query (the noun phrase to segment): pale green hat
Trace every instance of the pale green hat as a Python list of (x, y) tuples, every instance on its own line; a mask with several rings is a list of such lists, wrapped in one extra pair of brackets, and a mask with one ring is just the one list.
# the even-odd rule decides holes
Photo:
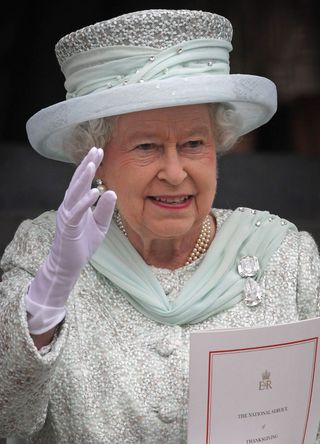
[(55, 47), (57, 59), (65, 76), (66, 100), (40, 110), (29, 119), (26, 126), (30, 145), (43, 156), (57, 160), (71, 162), (64, 150), (64, 139), (79, 123), (98, 118), (151, 109), (203, 103), (228, 103), (241, 117), (242, 123), (238, 136), (245, 134), (257, 128), (270, 120), (277, 108), (277, 92), (273, 82), (263, 77), (244, 74), (230, 74), (229, 53), (232, 49), (232, 25), (225, 17), (209, 12), (194, 10), (176, 10), (152, 9), (126, 14), (82, 28), (65, 36), (59, 40)]

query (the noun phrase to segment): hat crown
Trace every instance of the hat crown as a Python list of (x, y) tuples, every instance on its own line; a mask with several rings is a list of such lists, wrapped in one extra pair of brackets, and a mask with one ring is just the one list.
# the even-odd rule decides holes
[[(30, 143), (37, 151), (46, 157), (67, 162), (72, 161), (66, 150), (70, 139), (74, 138), (74, 131), (80, 123), (102, 118), (146, 110), (205, 103), (223, 103), (232, 108), (241, 121), (236, 130), (236, 136), (241, 136), (266, 123), (276, 111), (277, 103), (276, 86), (269, 80), (261, 77), (239, 74), (230, 74), (229, 54), (232, 49), (232, 25), (225, 17), (206, 11), (179, 9), (150, 9), (129, 13), (87, 26), (64, 36), (55, 44), (56, 55), (65, 78), (66, 100), (42, 109), (27, 121), (27, 132)], [(72, 147), (80, 145), (72, 142)]]
[(133, 12), (87, 26), (64, 36), (57, 43), (55, 47), (56, 56), (61, 67), (66, 60), (76, 54), (99, 48), (111, 46), (133, 46), (163, 49), (171, 47), (187, 41), (199, 39), (219, 39), (231, 42), (233, 30), (230, 21), (223, 16), (209, 12), (196, 10), (182, 10), (152, 9)]

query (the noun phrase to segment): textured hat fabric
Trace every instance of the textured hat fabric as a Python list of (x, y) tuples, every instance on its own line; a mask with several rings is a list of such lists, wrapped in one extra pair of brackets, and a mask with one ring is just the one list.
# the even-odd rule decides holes
[(67, 162), (71, 162), (63, 148), (63, 140), (78, 123), (98, 118), (151, 109), (203, 103), (228, 103), (242, 118), (242, 123), (238, 136), (245, 134), (267, 122), (275, 113), (277, 105), (276, 87), (271, 81), (263, 77), (241, 74), (229, 74), (229, 53), (232, 49), (232, 25), (227, 19), (219, 15), (204, 11), (151, 9), (131, 13), (93, 24), (71, 33), (60, 39), (55, 48), (58, 61), (65, 76), (66, 100), (42, 109), (28, 120), (27, 125), (28, 138), (33, 148), (46, 157)]

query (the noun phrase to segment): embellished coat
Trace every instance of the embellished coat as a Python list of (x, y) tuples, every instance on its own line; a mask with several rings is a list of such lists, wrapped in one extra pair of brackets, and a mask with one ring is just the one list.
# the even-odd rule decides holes
[[(24, 296), (32, 278), (48, 253), (53, 239), (55, 226), (55, 212), (45, 213), (33, 220), (26, 220), (21, 224), (3, 256), (1, 266), (4, 271), (0, 299), (0, 436), (25, 437), (29, 443), (61, 444), (66, 443), (89, 444), (139, 444), (180, 444), (187, 442), (188, 386), (189, 370), (189, 332), (207, 329), (271, 325), (320, 316), (320, 263), (318, 249), (311, 235), (306, 232), (290, 231), (270, 260), (259, 282), (263, 292), (262, 302), (253, 308), (242, 301), (231, 308), (194, 325), (165, 325), (152, 320), (136, 310), (111, 282), (89, 265), (84, 268), (69, 298), (67, 315), (52, 343), (38, 352), (28, 332)], [(151, 267), (172, 302), (184, 285), (199, 265), (201, 259), (191, 264), (173, 271)], [(218, 230), (231, 213), (231, 210), (214, 210)]]

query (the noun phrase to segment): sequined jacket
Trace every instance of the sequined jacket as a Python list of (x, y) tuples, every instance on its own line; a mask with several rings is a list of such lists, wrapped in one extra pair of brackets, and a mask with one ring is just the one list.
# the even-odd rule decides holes
[[(118, 292), (116, 287), (89, 265), (85, 267), (69, 298), (67, 316), (51, 345), (38, 352), (28, 332), (23, 298), (31, 279), (48, 253), (54, 234), (54, 212), (47, 212), (34, 220), (23, 221), (2, 257), (3, 279), (1, 285), (0, 316), (0, 436), (15, 436), (28, 437), (28, 443), (127, 444), (186, 444), (188, 395), (189, 335), (191, 331), (215, 328), (270, 325), (318, 316), (320, 312), (320, 262), (317, 246), (309, 233), (290, 231), (271, 259), (260, 281), (264, 294), (261, 304), (250, 308), (243, 301), (231, 308), (195, 325), (172, 326), (160, 324), (147, 318), (139, 312)], [(169, 298), (174, 299), (197, 266), (196, 262), (173, 271), (152, 268)], [(230, 210), (214, 210), (218, 230), (230, 214)]]

